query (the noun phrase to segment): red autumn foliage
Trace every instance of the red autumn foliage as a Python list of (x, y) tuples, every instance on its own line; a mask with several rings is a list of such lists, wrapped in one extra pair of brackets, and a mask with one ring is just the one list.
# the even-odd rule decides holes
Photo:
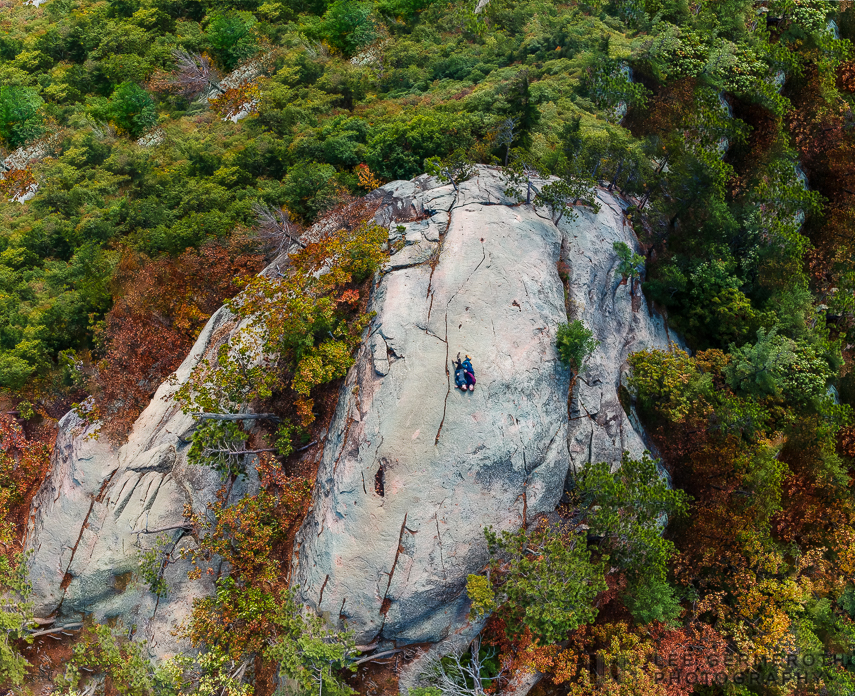
[(28, 439), (20, 425), (7, 415), (0, 415), (0, 521), (0, 554), (10, 554), (17, 550), (12, 544), (21, 541), (25, 530), (31, 501), (47, 472), (50, 459), (51, 446), (44, 443)]
[(104, 420), (103, 433), (115, 441), (124, 438), (158, 386), (183, 360), (205, 322), (227, 298), (234, 296), (240, 288), (240, 279), (258, 272), (263, 266), (263, 257), (252, 248), (245, 239), (234, 239), (228, 247), (218, 243), (210, 243), (197, 250), (189, 249), (177, 257), (153, 260), (128, 252), (120, 264), (115, 277), (119, 296), (105, 320), (102, 336), (106, 349), (96, 380), (96, 404)]
[(851, 426), (840, 430), (838, 437), (838, 450), (841, 455), (851, 458), (855, 458), (855, 426)]
[[(812, 222), (805, 230), (816, 248), (809, 258), (809, 267), (817, 289), (822, 293), (828, 293), (843, 272), (852, 271), (852, 260), (855, 249), (855, 188), (851, 183), (855, 174), (855, 132), (852, 128), (851, 114), (843, 102), (830, 104), (826, 100), (814, 66), (809, 66), (797, 91), (788, 95), (794, 107), (787, 117), (786, 124), (794, 146), (798, 151), (800, 163), (808, 178), (811, 188), (820, 192), (826, 200), (823, 217)], [(850, 92), (855, 91), (855, 62), (844, 62), (838, 70), (838, 88)]]
[(659, 87), (644, 115), (643, 127), (646, 132), (663, 136), (681, 128), (693, 118), (692, 107), (694, 102), (696, 82), (695, 78), (684, 78)]

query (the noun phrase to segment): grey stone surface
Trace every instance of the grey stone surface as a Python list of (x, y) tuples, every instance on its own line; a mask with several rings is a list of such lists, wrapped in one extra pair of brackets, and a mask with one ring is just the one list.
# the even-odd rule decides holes
[(651, 312), (640, 289), (635, 289), (635, 308), (629, 284), (621, 284), (622, 278), (616, 272), (618, 260), (613, 250), (614, 242), (624, 242), (639, 252), (637, 239), (625, 219), (618, 201), (606, 192), (599, 191), (600, 213), (594, 214), (590, 209), (578, 208), (576, 221), (561, 221), (560, 227), (565, 237), (565, 260), (569, 268), (568, 307), (570, 319), (579, 319), (594, 332), (594, 337), (601, 342), (576, 380), (570, 402), (569, 447), (571, 466), (575, 469), (591, 461), (619, 464), (623, 450), (638, 458), (647, 448), (642, 431), (634, 425), (619, 402), (618, 393), (622, 376), (630, 370), (626, 360), (630, 354), (648, 348), (668, 348), (672, 341), (680, 343), (677, 337), (670, 334), (662, 316)]
[[(517, 529), (527, 517), (553, 509), (561, 495), (567, 468), (567, 400), (569, 373), (558, 361), (554, 345), (557, 325), (565, 320), (564, 291), (557, 272), (562, 232), (530, 208), (496, 205), (503, 197), (489, 169), (483, 177), (461, 185), (459, 194), (445, 186), (414, 195), (414, 208), (429, 211), (448, 208), (450, 218), (435, 267), (427, 263), (400, 267), (393, 258), (373, 297), (370, 308), (377, 312), (368, 343), (348, 376), (324, 452), (313, 509), (298, 536), (295, 578), (307, 603), (348, 621), (362, 644), (379, 637), (403, 643), (441, 640), (466, 622), (465, 575), (479, 570), (487, 560), (482, 528)], [(458, 353), (472, 355), (479, 383), (473, 393), (453, 389), (452, 361)]]
[[(495, 169), (483, 168), (457, 191), (426, 177), (387, 185), (386, 190), (402, 197), (394, 209), (422, 211), (433, 221), (446, 214), (449, 222), (436, 241), (413, 234), (425, 222), (391, 224), (390, 233), (410, 243), (392, 257), (372, 297), (371, 307), (377, 314), (366, 342), (346, 380), (325, 447), (312, 508), (296, 540), (293, 578), (305, 602), (354, 628), (359, 644), (383, 639), (400, 644), (441, 641), (459, 634), (467, 625), (466, 575), (480, 571), (487, 559), (482, 528), (518, 529), (524, 518), (553, 510), (563, 492), (568, 468), (593, 460), (619, 461), (622, 446), (638, 455), (645, 447), (618, 403), (618, 387), (628, 353), (647, 347), (668, 345), (662, 319), (650, 315), (641, 297), (634, 302), (616, 274), (615, 240), (638, 246), (615, 198), (604, 192), (601, 212), (581, 211), (577, 219), (554, 225), (548, 211), (512, 204)], [(568, 401), (569, 373), (557, 360), (554, 336), (568, 309), (594, 330), (601, 343)], [(453, 389), (452, 360), (458, 353), (472, 356), (479, 382), (473, 393)], [(567, 300), (557, 267), (561, 252), (572, 267)]]
[[(73, 412), (63, 417), (49, 475), (33, 502), (27, 538), (30, 576), (33, 583), (36, 616), (55, 617), (61, 622), (90, 615), (99, 622), (118, 617), (127, 627), (136, 626), (135, 637), (146, 640), (152, 657), (164, 657), (188, 648), (171, 633), (189, 614), (193, 598), (211, 593), (214, 587), (206, 576), (196, 581), (188, 581), (189, 559), (172, 563), (165, 571), (170, 593), (158, 599), (139, 577), (139, 553), (152, 547), (160, 534), (138, 534), (141, 530), (162, 528), (182, 523), (185, 503), (200, 512), (213, 499), (221, 480), (213, 470), (186, 464), (187, 442), (178, 437), (193, 429), (193, 417), (181, 413), (171, 396), (176, 387), (163, 383), (135, 425), (127, 443), (117, 451), (101, 438), (96, 438), (97, 423), (89, 424)], [(226, 310), (220, 310), (210, 319), (191, 352), (176, 373), (179, 383), (185, 381), (201, 356), (227, 340), (236, 323)], [(196, 543), (180, 529), (162, 533), (180, 549)], [(252, 479), (237, 483), (231, 495), (238, 498), (258, 483)]]

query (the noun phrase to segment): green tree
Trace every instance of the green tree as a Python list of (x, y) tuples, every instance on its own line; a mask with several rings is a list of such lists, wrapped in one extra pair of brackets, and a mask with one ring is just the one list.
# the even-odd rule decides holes
[(442, 158), (434, 157), (425, 160), (425, 170), (429, 175), (438, 177), (443, 183), (451, 183), (455, 190), (458, 191), (458, 184), (461, 183), (471, 177), (475, 170), (473, 164), (463, 151), (457, 149), (452, 155), (447, 158)]
[(739, 348), (732, 346), (731, 350), (732, 360), (725, 368), (725, 373), (729, 386), (738, 391), (754, 395), (779, 395), (782, 391), (781, 379), (796, 359), (796, 344), (791, 339), (778, 335), (776, 329), (768, 331), (762, 328), (757, 331), (757, 341), (753, 344), (746, 344)]
[(644, 268), (645, 261), (643, 256), (636, 254), (625, 242), (614, 242), (613, 247), (618, 256), (620, 262), (617, 270), (624, 280), (630, 280), (638, 276)]
[(535, 200), (546, 180), (548, 173), (544, 171), (543, 163), (532, 153), (521, 148), (515, 148), (511, 151), (509, 163), (501, 169), (503, 179), (506, 184), (505, 195), (518, 201), (523, 202), (527, 205), (531, 205)]
[(143, 88), (133, 82), (124, 82), (117, 86), (110, 99), (108, 110), (108, 118), (122, 132), (126, 133), (132, 137), (137, 137), (149, 128), (157, 124), (157, 115), (153, 99)]
[(826, 396), (828, 383), (834, 374), (826, 358), (817, 354), (816, 348), (779, 335), (774, 328), (768, 331), (762, 328), (757, 331), (757, 341), (753, 344), (746, 344), (740, 347), (731, 346), (732, 361), (725, 367), (725, 375), (728, 383), (734, 390), (754, 396), (782, 395), (795, 402), (805, 404), (818, 402)]
[(189, 464), (210, 466), (225, 476), (246, 476), (247, 434), (238, 422), (232, 421), (205, 420), (195, 431), (192, 436), (192, 441), (187, 460)]
[(509, 115), (513, 119), (512, 146), (525, 149), (531, 146), (533, 132), (540, 122), (540, 111), (532, 96), (530, 86), (530, 76), (528, 70), (522, 70), (509, 84), (505, 94), (505, 98)]
[(584, 362), (601, 343), (593, 337), (593, 331), (586, 328), (580, 320), (575, 320), (571, 322), (559, 324), (557, 334), (557, 347), (560, 359), (578, 374), (582, 371)]
[(32, 590), (27, 577), (23, 557), (19, 555), (11, 558), (4, 555), (0, 557), (0, 634), (2, 638), (0, 645), (0, 680), (18, 686), (24, 682), (29, 664), (20, 652), (21, 642), (33, 642), (27, 635), (33, 626), (33, 604), (29, 600)]
[(402, 179), (414, 177), (423, 172), (424, 160), (433, 157), (445, 157), (459, 149), (467, 150), (475, 141), (474, 132), (478, 119), (473, 114), (421, 110), (405, 112), (395, 118), (376, 125), (369, 136), (366, 148), (366, 161), (372, 172), (386, 179)]
[(330, 45), (346, 56), (352, 55), (362, 47), (367, 45), (373, 41), (377, 34), (374, 22), (372, 18), (372, 6), (368, 3), (351, 0), (335, 0), (326, 11), (320, 24), (319, 35)]
[(87, 629), (79, 641), (75, 643), (71, 659), (67, 662), (65, 673), (57, 679), (57, 686), (73, 692), (77, 689), (83, 676), (82, 671), (90, 673), (97, 672), (109, 677), (113, 689), (121, 696), (149, 696), (154, 693), (163, 696), (178, 696), (182, 676), (181, 670), (169, 661), (154, 666), (144, 654), (144, 644), (126, 639), (127, 630), (120, 625), (113, 629), (106, 625), (96, 625)]
[(638, 625), (646, 625), (654, 621), (675, 625), (678, 617), (683, 610), (671, 584), (661, 578), (654, 576), (640, 578), (630, 584), (627, 591), (623, 596), (623, 600)]
[(339, 631), (327, 625), (321, 617), (300, 610), (290, 597), (280, 609), (277, 622), (283, 630), (282, 636), (265, 650), (266, 656), (279, 664), (279, 674), (296, 683), (298, 694), (308, 694), (322, 693), (328, 696), (350, 696), (356, 693), (338, 674), (344, 670), (357, 671), (352, 659), (355, 652), (355, 643), (350, 633)]
[(490, 528), (484, 530), (491, 556), (491, 575), (497, 594), (508, 613), (508, 626), (511, 632), (518, 634), (528, 627), (536, 638), (546, 645), (563, 640), (567, 634), (582, 625), (593, 621), (598, 612), (593, 603), (595, 595), (607, 588), (604, 575), (607, 559), (593, 561), (584, 537), (574, 533), (569, 534), (547, 524), (538, 524), (534, 529), (496, 533)]
[(602, 537), (612, 563), (626, 571), (630, 577), (664, 578), (667, 572), (667, 563), (675, 551), (674, 543), (662, 536), (663, 525), (669, 516), (686, 514), (688, 507), (688, 498), (684, 492), (670, 488), (654, 461), (645, 453), (640, 460), (631, 459), (625, 452), (620, 467), (613, 472), (609, 463), (589, 463), (575, 476), (575, 495), (579, 502), (579, 515), (586, 520), (591, 534)]
[(206, 42), (210, 51), (224, 69), (232, 70), (237, 64), (255, 54), (257, 47), (256, 40), (252, 32), (252, 28), (256, 21), (253, 15), (247, 12), (226, 12), (216, 11), (209, 15), (205, 35)]
[(0, 136), (10, 147), (17, 147), (32, 139), (37, 137), (43, 133), (43, 122), (39, 112), (43, 102), (35, 88), (11, 85), (0, 86)]
[(168, 585), (164, 577), (164, 573), (170, 559), (170, 555), (176, 543), (169, 535), (163, 534), (156, 538), (152, 547), (144, 551), (141, 548), (137, 555), (140, 576), (148, 586), (150, 591), (160, 598), (166, 597), (169, 590)]
[(581, 127), (581, 117), (577, 116), (564, 123), (559, 137), (562, 151), (568, 160), (572, 161), (581, 150), (583, 146), (584, 140)]
[(308, 221), (312, 221), (319, 213), (331, 206), (335, 196), (335, 180), (336, 170), (332, 165), (300, 162), (290, 169), (283, 182), (282, 190), (283, 198), (289, 211)]
[(618, 121), (625, 115), (627, 108), (644, 105), (648, 91), (644, 86), (630, 79), (628, 66), (616, 59), (610, 58), (606, 55), (596, 57), (594, 66), (589, 67), (583, 78), (582, 83), (594, 103), (601, 108), (607, 111), (607, 118), (613, 121)]
[(541, 186), (535, 198), (535, 205), (548, 205), (552, 211), (553, 222), (558, 225), (562, 219), (573, 220), (577, 217), (573, 207), (581, 200), (591, 207), (595, 212), (599, 212), (599, 206), (596, 202), (596, 192), (593, 186), (593, 182), (575, 176), (565, 176)]

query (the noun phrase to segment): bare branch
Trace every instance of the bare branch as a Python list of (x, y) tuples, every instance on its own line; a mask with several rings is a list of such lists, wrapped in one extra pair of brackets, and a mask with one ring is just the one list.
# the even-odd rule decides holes
[[(469, 649), (459, 648), (444, 656), (439, 653), (430, 653), (425, 662), (425, 666), (419, 677), (420, 686), (437, 687), (444, 696), (482, 696), (486, 693), (482, 685), (483, 680), (499, 680), (504, 677), (505, 669), (503, 665), (497, 675), (489, 678), (484, 676), (484, 660), (480, 653), (480, 637), (476, 637)], [(486, 659), (493, 657), (496, 652), (491, 652)]]
[(290, 249), (293, 244), (305, 249), (305, 244), (299, 239), (302, 232), (297, 224), (292, 221), (288, 212), (283, 209), (272, 209), (260, 202), (254, 202), (252, 208), (257, 217), (256, 229), (260, 238), (276, 250), (274, 254), (278, 255)]
[(305, 450), (319, 443), (318, 442), (317, 440), (311, 442), (306, 445), (294, 450), (294, 454)]
[(353, 662), (353, 665), (360, 665), (381, 658), (396, 654), (404, 651), (403, 647), (381, 652), (374, 655), (369, 656), (361, 658)]
[(172, 90), (186, 97), (190, 98), (213, 88), (221, 93), (225, 92), (220, 83), (220, 77), (211, 60), (208, 56), (179, 49), (174, 49), (173, 54), (176, 61), (176, 70), (169, 82)]
[(32, 638), (47, 635), (49, 635), (65, 631), (71, 629), (77, 629), (81, 628), (83, 624), (81, 622), (77, 622), (50, 629), (45, 629), (33, 632), (28, 634), (28, 637)]
[(135, 532), (138, 534), (153, 534), (176, 530), (180, 529), (182, 530), (189, 531), (192, 529), (192, 525), (186, 523), (182, 523), (184, 524), (173, 525), (152, 530), (146, 529)]

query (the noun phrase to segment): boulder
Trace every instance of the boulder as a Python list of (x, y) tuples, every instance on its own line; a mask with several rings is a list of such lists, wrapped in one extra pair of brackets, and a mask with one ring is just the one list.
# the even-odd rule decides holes
[[(615, 240), (638, 246), (615, 197), (601, 191), (601, 212), (581, 211), (576, 219), (554, 224), (549, 211), (517, 204), (505, 195), (505, 185), (494, 168), (479, 167), (475, 177), (455, 188), (426, 177), (386, 185), (379, 193), (394, 210), (415, 212), (420, 219), (406, 223), (391, 221), (390, 236), (396, 250), (378, 280), (369, 306), (376, 314), (355, 364), (346, 379), (324, 447), (312, 508), (296, 539), (293, 580), (306, 603), (355, 631), (358, 644), (387, 640), (398, 644), (436, 642), (461, 632), (467, 623), (466, 577), (482, 569), (488, 559), (483, 529), (516, 530), (539, 514), (553, 511), (563, 494), (568, 468), (591, 460), (619, 462), (623, 447), (636, 454), (645, 448), (619, 404), (618, 389), (626, 355), (643, 347), (668, 345), (663, 321), (649, 313), (640, 294), (634, 301), (616, 273)], [(570, 371), (558, 361), (555, 345), (557, 328), (569, 316), (590, 325), (601, 343), (570, 395)], [(459, 355), (471, 355), (478, 381), (474, 393), (455, 390), (452, 361)], [(562, 256), (572, 269), (566, 291), (558, 270)]]

